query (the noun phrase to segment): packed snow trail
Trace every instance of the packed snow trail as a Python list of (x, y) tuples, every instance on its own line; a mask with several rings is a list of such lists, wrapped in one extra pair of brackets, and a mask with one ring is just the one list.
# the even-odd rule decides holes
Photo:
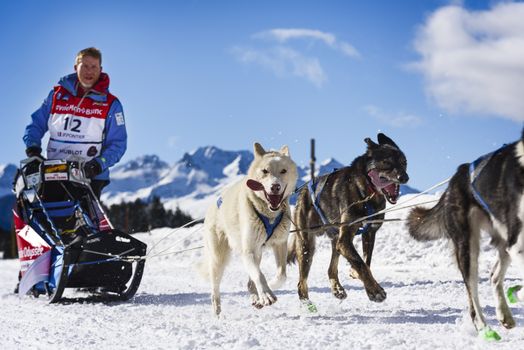
[[(488, 240), (484, 237), (481, 256), (479, 296), (489, 325), (501, 335), (502, 341), (490, 344), (477, 336), (467, 310), (467, 299), (463, 283), (446, 241), (418, 243), (410, 238), (402, 222), (387, 222), (378, 233), (372, 264), (373, 274), (388, 294), (384, 303), (374, 303), (368, 300), (361, 282), (348, 277), (349, 265), (341, 259), (339, 267), (341, 282), (349, 295), (342, 303), (331, 295), (327, 274), (330, 255), (330, 242), (324, 237), (319, 237), (309, 280), (310, 297), (318, 309), (318, 313), (310, 313), (301, 308), (296, 291), (298, 272), (297, 265), (289, 265), (287, 282), (276, 293), (278, 300), (274, 305), (257, 310), (252, 307), (246, 290), (247, 276), (238, 255), (233, 257), (222, 282), (222, 316), (217, 320), (212, 311), (208, 283), (200, 278), (194, 267), (201, 257), (201, 250), (197, 249), (178, 254), (157, 256), (147, 260), (143, 280), (135, 298), (128, 302), (47, 304), (44, 299), (20, 298), (13, 294), (18, 268), (18, 260), (0, 260), (0, 320), (2, 327), (0, 334), (0, 349), (42, 349), (52, 347), (59, 349), (232, 349), (420, 349), (521, 349), (524, 345), (524, 315), (522, 303), (510, 304), (518, 327), (506, 331), (496, 320), (493, 295), (489, 283), (489, 271), (495, 257), (494, 252), (488, 249)], [(159, 244), (159, 248), (172, 246), (175, 251), (202, 246), (201, 229), (181, 241), (193, 228), (178, 230)], [(136, 236), (151, 246), (173, 229), (159, 229)], [(269, 251), (263, 258), (262, 267), (268, 276), (273, 276), (274, 260)], [(509, 268), (506, 280), (506, 287), (522, 283), (514, 266)], [(406, 210), (388, 213), (387, 218), (403, 218)], [(434, 199), (430, 194), (417, 199), (421, 202)], [(74, 292), (66, 290), (65, 296), (74, 296)]]

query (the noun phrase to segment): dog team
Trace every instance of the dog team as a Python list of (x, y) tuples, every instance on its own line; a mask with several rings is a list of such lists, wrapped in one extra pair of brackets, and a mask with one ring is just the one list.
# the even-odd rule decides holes
[[(376, 142), (366, 137), (367, 150), (348, 166), (319, 177), (296, 190), (297, 168), (286, 145), (277, 151), (267, 151), (258, 143), (254, 143), (254, 158), (245, 177), (222, 192), (216, 203), (210, 206), (205, 217), (204, 260), (198, 267), (211, 283), (211, 302), (216, 315), (221, 314), (220, 283), (232, 250), (240, 256), (248, 277), (247, 287), (253, 307), (261, 308), (278, 301), (273, 291), (281, 286), (286, 278), (286, 263), (297, 262), (299, 271), (298, 297), (310, 312), (316, 312), (316, 305), (309, 300), (307, 279), (314, 256), (316, 235), (326, 234), (331, 241), (332, 252), (328, 272), (331, 291), (335, 298), (344, 299), (347, 295), (338, 277), (338, 264), (340, 255), (348, 261), (351, 267), (350, 275), (361, 280), (369, 299), (379, 303), (386, 299), (386, 292), (375, 279), (370, 269), (376, 234), (382, 224), (386, 201), (395, 205), (400, 193), (400, 185), (408, 181), (406, 157), (397, 144), (384, 134), (378, 133)], [(519, 271), (524, 271), (524, 128), (520, 139), (468, 164), (460, 165), (437, 204), (431, 209), (416, 207), (411, 210), (407, 219), (407, 230), (414, 239), (424, 241), (447, 237), (453, 244), (457, 263), (465, 284), (469, 302), (470, 315), (478, 334), (489, 340), (499, 340), (499, 335), (487, 325), (478, 299), (478, 260), (481, 230), (488, 232), (499, 257), (491, 273), (491, 282), (495, 294), (497, 318), (505, 328), (514, 328), (515, 323), (505, 297), (503, 286), (504, 276), (511, 261), (518, 265)], [(260, 267), (263, 248), (272, 248), (277, 266), (274, 279), (268, 282)], [(508, 290), (510, 302), (524, 301), (524, 289), (516, 285)], [(353, 243), (356, 235), (361, 235), (363, 256), (359, 254)], [(298, 196), (293, 214), (288, 200), (295, 192)], [(365, 223), (362, 218), (374, 217), (372, 223)], [(292, 225), (295, 233), (288, 238)]]

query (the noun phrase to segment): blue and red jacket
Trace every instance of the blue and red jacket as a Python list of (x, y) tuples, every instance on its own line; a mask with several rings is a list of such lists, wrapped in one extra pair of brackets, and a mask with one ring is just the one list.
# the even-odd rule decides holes
[(81, 159), (85, 161), (96, 159), (101, 166), (103, 172), (94, 178), (98, 180), (109, 180), (109, 168), (117, 163), (126, 151), (127, 145), (127, 134), (122, 106), (119, 100), (108, 91), (109, 85), (109, 76), (102, 72), (97, 83), (83, 95), (77, 90), (78, 82), (77, 74), (73, 73), (60, 79), (58, 85), (52, 90), (39, 109), (31, 115), (31, 123), (26, 127), (23, 139), (26, 147), (36, 146), (41, 147), (41, 141), (45, 133), (49, 131), (50, 137), (47, 147), (47, 158), (52, 159)]

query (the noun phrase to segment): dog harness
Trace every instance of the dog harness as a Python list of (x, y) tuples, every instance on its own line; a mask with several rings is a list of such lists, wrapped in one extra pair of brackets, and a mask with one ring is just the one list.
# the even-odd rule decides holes
[[(315, 210), (321, 219), (321, 220), (324, 225), (328, 225), (330, 224), (320, 206), (320, 196), (328, 179), (335, 172), (330, 172), (327, 176), (323, 177), (316, 183), (312, 180), (309, 181), (307, 187), (308, 185), (309, 194)], [(371, 224), (367, 223), (366, 225), (360, 227), (355, 235), (359, 235), (367, 233), (369, 229)], [(372, 207), (368, 203), (364, 203), (364, 207), (368, 216), (375, 213)], [(361, 196), (365, 199), (365, 194), (364, 194), (359, 190)]]
[(276, 228), (280, 223), (283, 217), (283, 212), (282, 212), (277, 216), (272, 224), (271, 223), (269, 218), (261, 214), (255, 209), (255, 211), (257, 215), (264, 225), (266, 232), (266, 242), (270, 239), (274, 232)]
[[(261, 220), (264, 226), (266, 233), (266, 242), (269, 240), (280, 223), (283, 217), (283, 212), (280, 213), (275, 219), (273, 223), (271, 223), (271, 219), (260, 213), (254, 208), (255, 212), (260, 220)], [(222, 196), (217, 199), (217, 207), (220, 208), (223, 202)]]
[(508, 146), (505, 143), (502, 147), (495, 151), (482, 156), (477, 159), (469, 165), (470, 184), (473, 196), (477, 201), (489, 215), (494, 216), (488, 204), (484, 200), (478, 191), (475, 184), (477, 179), (488, 163), (495, 155)]

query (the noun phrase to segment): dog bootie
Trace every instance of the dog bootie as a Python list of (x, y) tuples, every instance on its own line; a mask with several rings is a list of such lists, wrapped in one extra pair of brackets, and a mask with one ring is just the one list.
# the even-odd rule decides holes
[(501, 340), (501, 338), (499, 334), (488, 326), (485, 327), (479, 331), (479, 336), (488, 341), (497, 341)]
[(521, 291), (522, 287), (521, 285), (518, 285), (508, 288), (507, 292), (507, 296), (510, 303), (513, 304), (518, 303), (516, 302), (522, 301), (522, 298), (518, 297), (520, 296), (518, 295), (523, 293), (518, 293)]
[(318, 311), (316, 305), (309, 300), (302, 300), (302, 305), (305, 310), (311, 313), (317, 313)]

